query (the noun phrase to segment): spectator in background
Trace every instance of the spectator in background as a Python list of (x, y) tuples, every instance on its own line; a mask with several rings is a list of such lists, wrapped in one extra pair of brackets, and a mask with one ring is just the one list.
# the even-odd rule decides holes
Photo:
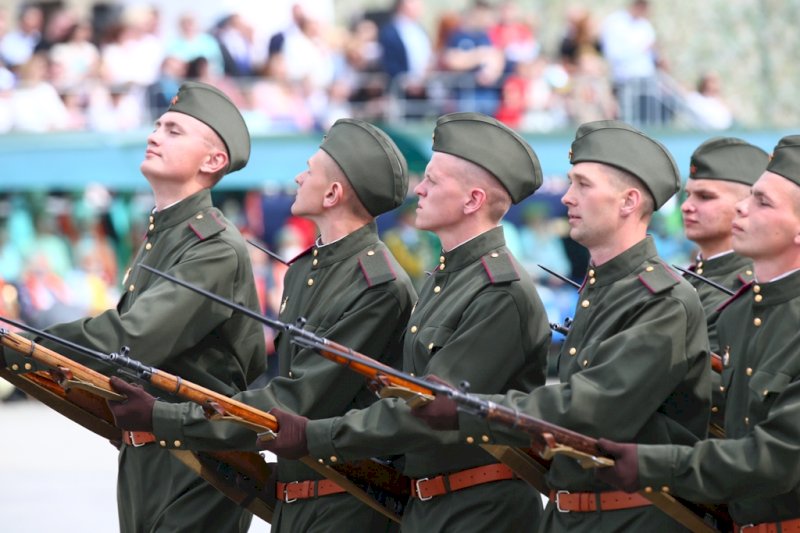
[(48, 61), (45, 53), (39, 53), (31, 55), (27, 62), (19, 67), (18, 87), (12, 92), (11, 101), (11, 108), (13, 119), (12, 129), (23, 132), (42, 133), (66, 129), (68, 122), (68, 112), (56, 89), (47, 79), (48, 71)]
[(694, 121), (695, 128), (708, 130), (724, 130), (730, 128), (734, 122), (734, 118), (730, 109), (721, 96), (720, 79), (715, 72), (707, 72), (701, 76), (698, 82), (696, 91), (691, 92), (686, 95), (686, 103)]
[(381, 65), (381, 46), (378, 41), (379, 29), (375, 22), (367, 18), (362, 18), (353, 24), (352, 30), (346, 38), (344, 49), (345, 64), (337, 79), (329, 89), (329, 107), (335, 107), (332, 113), (328, 113), (328, 118), (322, 124), (323, 129), (329, 129), (336, 119), (351, 116), (372, 120), (382, 118), (385, 110), (385, 102), (383, 98), (387, 84), (387, 80)]
[(195, 81), (199, 81), (215, 87), (220, 90), (233, 101), (236, 106), (241, 109), (245, 108), (245, 99), (238, 85), (230, 78), (223, 74), (219, 74), (212, 68), (210, 60), (203, 56), (198, 56), (188, 62), (186, 72), (186, 79)]
[(550, 285), (554, 278), (541, 269), (536, 265), (540, 264), (556, 272), (566, 276), (570, 271), (570, 264), (563, 245), (562, 238), (567, 234), (569, 229), (563, 218), (556, 219), (551, 217), (551, 210), (548, 204), (540, 201), (527, 203), (523, 213), (523, 224), (519, 231), (522, 252), (520, 258), (521, 262), (537, 284)]
[(317, 14), (304, 10), (296, 26), (291, 27), (285, 31), (282, 52), (289, 81), (306, 87), (309, 94), (314, 93), (324, 92), (334, 79), (335, 75), (335, 53), (326, 37), (326, 24)]
[(607, 66), (600, 55), (589, 48), (579, 52), (570, 76), (570, 86), (566, 96), (566, 108), (571, 122), (579, 124), (599, 120), (617, 118), (618, 108), (607, 74)]
[(532, 16), (521, 13), (517, 2), (513, 0), (504, 0), (497, 9), (498, 19), (489, 29), (489, 37), (494, 47), (503, 51), (505, 59), (505, 73), (509, 74), (515, 71), (517, 64), (530, 62), (539, 57), (541, 47), (536, 35), (536, 24)]
[(234, 13), (222, 19), (217, 26), (215, 33), (222, 55), (225, 75), (233, 77), (246, 77), (251, 76), (255, 73), (253, 67), (253, 28), (240, 14)]
[(493, 23), (494, 13), (490, 4), (483, 0), (475, 0), (459, 27), (450, 35), (442, 58), (442, 63), (446, 70), (461, 75), (456, 78), (454, 93), (459, 111), (475, 111), (490, 115), (494, 115), (500, 102), (500, 85), (505, 63), (503, 52), (495, 48), (490, 41), (488, 30)]
[(87, 115), (89, 128), (94, 131), (105, 132), (120, 132), (134, 130), (144, 124), (146, 115), (142, 108), (140, 94), (132, 92), (129, 85), (94, 85), (90, 91)]
[(391, 81), (403, 73), (406, 77), (403, 86), (403, 91), (419, 95), (424, 88), (423, 82), (432, 64), (433, 52), (430, 39), (421, 22), (425, 7), (423, 0), (395, 0), (392, 11), (393, 15), (389, 22), (380, 27), (378, 39), (382, 50), (381, 65), (383, 70)]
[(208, 33), (200, 31), (195, 17), (191, 12), (182, 14), (179, 20), (179, 33), (166, 47), (167, 54), (189, 62), (199, 57), (203, 57), (207, 59), (210, 65), (212, 74), (219, 76), (224, 73), (224, 63), (221, 49), (217, 40)]
[(172, 96), (176, 94), (180, 85), (186, 74), (187, 66), (185, 62), (178, 58), (173, 56), (166, 56), (162, 62), (159, 75), (155, 82), (149, 85), (146, 90), (146, 95), (145, 99), (147, 110), (151, 119), (154, 120), (166, 111), (169, 106)]
[(56, 10), (47, 17), (42, 37), (34, 48), (33, 53), (44, 52), (49, 53), (53, 46), (60, 43), (66, 42), (72, 27), (77, 23), (77, 19), (74, 13), (70, 10), (61, 8)]
[(383, 233), (383, 240), (400, 265), (408, 274), (417, 289), (421, 287), (426, 278), (426, 271), (436, 265), (441, 247), (438, 239), (433, 233), (416, 229), (414, 224), (417, 204), (416, 200), (409, 200), (399, 208), (395, 225)]
[(92, 41), (92, 26), (86, 21), (80, 21), (73, 24), (66, 34), (64, 42), (55, 44), (50, 50), (49, 55), (51, 61), (61, 66), (61, 85), (57, 89), (76, 89), (90, 79), (98, 75), (100, 56), (99, 50)]
[(249, 91), (250, 106), (246, 106), (253, 110), (250, 118), (253, 123), (253, 131), (286, 132), (304, 132), (311, 131), (314, 126), (314, 118), (306, 104), (303, 94), (288, 78), (284, 55), (279, 53), (270, 55), (264, 68), (263, 74), (258, 80), (254, 82)]
[(517, 65), (515, 73), (507, 78), (503, 85), (502, 101), (497, 113), (497, 118), (521, 130), (545, 132), (567, 126), (567, 115), (562, 95), (567, 81), (567, 73), (558, 65), (550, 64), (543, 58), (538, 58), (531, 61), (522, 62)]
[(26, 4), (21, 7), (17, 28), (5, 34), (0, 42), (0, 57), (10, 69), (14, 69), (26, 63), (30, 58), (35, 48), (41, 39), (44, 20), (42, 9), (36, 5)]
[(595, 20), (590, 11), (582, 6), (570, 6), (566, 13), (566, 27), (560, 45), (559, 53), (565, 68), (576, 67), (581, 56), (585, 54), (600, 55), (601, 47)]

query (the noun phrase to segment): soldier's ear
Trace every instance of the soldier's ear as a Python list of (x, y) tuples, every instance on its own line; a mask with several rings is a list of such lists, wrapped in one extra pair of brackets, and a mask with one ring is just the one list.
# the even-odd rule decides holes
[(227, 167), (229, 160), (227, 153), (223, 150), (213, 149), (207, 156), (203, 163), (201, 164), (200, 171), (208, 174), (215, 175), (219, 173)]
[(631, 215), (637, 211), (642, 201), (642, 193), (638, 188), (630, 187), (625, 189), (622, 193), (620, 201), (620, 214), (623, 218)]
[(464, 214), (470, 214), (479, 210), (487, 201), (487, 193), (483, 188), (473, 187), (467, 191), (467, 199), (464, 205)]
[(326, 191), (323, 200), (323, 207), (330, 208), (342, 202), (344, 195), (344, 188), (341, 182), (337, 181), (331, 181)]

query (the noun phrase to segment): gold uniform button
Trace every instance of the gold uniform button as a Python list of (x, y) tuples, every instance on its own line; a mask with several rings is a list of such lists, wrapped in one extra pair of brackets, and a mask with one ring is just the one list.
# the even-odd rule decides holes
[(375, 253), (374, 250), (369, 250), (367, 253), (368, 256), (374, 256)]
[(719, 412), (719, 408), (716, 406), (712, 406), (711, 411), (712, 413), (716, 413)]
[(307, 281), (307, 285), (310, 286), (312, 286), (314, 282), (315, 281), (311, 278), (310, 277)]
[(154, 228), (155, 227), (154, 224), (151, 223), (149, 226), (149, 230), (152, 231)]
[(145, 246), (145, 249), (149, 251), (152, 247), (152, 244), (149, 242), (147, 242)]
[(652, 266), (647, 266), (645, 270), (648, 272), (652, 272), (654, 269), (654, 267)]
[(440, 263), (439, 270), (443, 270), (445, 269), (445, 265), (443, 262), (441, 265)]
[(653, 491), (652, 487), (648, 486), (644, 488), (644, 492), (648, 493), (652, 493)]
[(434, 286), (433, 292), (437, 294), (441, 292), (441, 288), (440, 286), (436, 286), (435, 288)]
[(473, 444), (474, 442), (474, 438), (472, 436), (468, 436), (466, 439), (466, 442), (469, 444)]
[(415, 325), (410, 328), (411, 333), (416, 333), (418, 331), (418, 327)]
[(748, 269), (745, 273), (749, 276), (753, 274), (753, 271)]
[(24, 366), (25, 370), (30, 370), (32, 369), (32, 365), (29, 363), (25, 363)]
[(588, 272), (589, 277), (594, 277), (595, 275), (595, 271), (594, 269), (590, 269)]
[(584, 360), (582, 364), (584, 366), (582, 367), (587, 367), (589, 364), (588, 360)]
[(702, 266), (703, 268), (704, 263), (703, 261), (698, 261), (696, 266), (701, 268)]
[(573, 347), (569, 349), (569, 355), (573, 355), (572, 356), (576, 355), (577, 351), (578, 350), (574, 347)]
[(762, 320), (760, 318), (756, 317), (753, 321), (753, 324), (757, 327), (758, 327), (762, 324)]
[(667, 493), (671, 490), (670, 489), (669, 487), (665, 485), (666, 486), (662, 486), (661, 491), (665, 493)]
[(288, 377), (293, 378), (293, 372), (291, 371), (288, 372)]
[(697, 268), (696, 271), (697, 274), (702, 274), (704, 270), (702, 269), (704, 268)]
[(440, 263), (444, 263), (445, 261), (445, 256), (441, 255), (439, 259)]
[(154, 222), (154, 216), (150, 215), (152, 216), (149, 216), (149, 222), (152, 222), (150, 223)]
[(174, 446), (177, 448), (181, 447), (182, 443), (180, 440), (175, 440), (174, 442)]
[(131, 293), (132, 292), (135, 290), (135, 285), (133, 284), (131, 284), (128, 289)]
[(764, 395), (762, 396), (767, 396), (769, 393), (769, 391), (765, 389), (762, 394)]
[(313, 259), (312, 264), (314, 266), (316, 266), (318, 263), (318, 259), (314, 258), (316, 259)]
[(318, 254), (318, 250), (316, 249), (314, 249), (312, 253), (312, 254), (315, 258)]
[(487, 435), (482, 435), (481, 439), (484, 443), (488, 443), (490, 439), (489, 438)]
[(753, 372), (753, 369), (749, 367), (747, 368), (746, 369), (746, 375), (748, 376), (752, 376)]
[(499, 255), (497, 252), (493, 252), (490, 254), (492, 258), (496, 258), (500, 256)]
[(725, 386), (722, 386), (722, 384), (719, 388), (720, 392), (725, 392)]
[(336, 456), (332, 455), (331, 457), (330, 455), (330, 462), (334, 463), (338, 461), (338, 458)]
[(160, 439), (159, 444), (161, 447), (166, 447), (167, 444), (165, 440), (161, 440)]
[(431, 350), (432, 350), (434, 346), (434, 344), (432, 341), (430, 344), (429, 342), (428, 349)]
[(203, 214), (201, 213), (196, 216), (196, 219), (201, 220), (199, 219), (203, 219)]
[(11, 365), (12, 370), (16, 371), (19, 370), (19, 365), (15, 363)]
[(590, 278), (589, 280), (589, 284), (592, 285), (594, 285), (596, 282), (596, 278)]
[(756, 294), (754, 298), (755, 302), (761, 302), (763, 299), (763, 295), (759, 294)]
[(754, 285), (753, 288), (754, 293), (759, 293), (761, 289), (759, 285)]
[(324, 464), (324, 460), (321, 458), (319, 458), (318, 461), (318, 463), (323, 464)]
[(584, 308), (588, 308), (590, 305), (590, 301), (588, 300), (584, 300), (581, 302), (581, 306)]
[(749, 425), (749, 417), (745, 417), (744, 420), (745, 424)]

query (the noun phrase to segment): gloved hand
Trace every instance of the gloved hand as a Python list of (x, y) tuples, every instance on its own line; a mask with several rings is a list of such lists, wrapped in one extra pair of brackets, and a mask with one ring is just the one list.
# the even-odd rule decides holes
[(614, 466), (595, 469), (595, 475), (600, 480), (627, 492), (636, 492), (639, 488), (638, 459), (638, 447), (636, 444), (624, 443), (619, 443), (602, 438), (598, 440), (598, 448), (602, 454), (615, 460)]
[(296, 460), (309, 454), (306, 436), (306, 429), (308, 422), (308, 418), (283, 411), (277, 407), (269, 411), (278, 420), (278, 430), (276, 438), (269, 441), (258, 441), (258, 448), (270, 451), (283, 458), (292, 460)]
[[(457, 408), (457, 404), (449, 397), (443, 394), (437, 394), (432, 402), (411, 409), (411, 414), (427, 423), (431, 428), (439, 430), (456, 430), (459, 428)], [(453, 388), (449, 383), (434, 375), (427, 375), (424, 379), (431, 382)]]
[(132, 385), (113, 375), (110, 379), (110, 384), (115, 391), (126, 396), (125, 400), (119, 402), (110, 400), (107, 402), (114, 418), (115, 425), (121, 429), (129, 431), (153, 431), (153, 409), (156, 399), (148, 393), (139, 385)]

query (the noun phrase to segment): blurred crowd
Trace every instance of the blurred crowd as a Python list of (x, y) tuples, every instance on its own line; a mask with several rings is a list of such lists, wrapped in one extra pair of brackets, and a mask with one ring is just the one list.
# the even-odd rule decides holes
[(520, 8), (513, 0), (474, 0), (465, 11), (437, 11), (433, 22), (429, 6), (421, 0), (395, 0), (389, 9), (362, 13), (348, 24), (333, 24), (303, 2), (291, 3), (291, 23), (267, 39), (256, 39), (259, 21), (234, 12), (207, 28), (189, 11), (177, 18), (176, 28), (164, 28), (158, 6), (107, 4), (102, 17), (80, 18), (67, 8), (44, 9), (38, 4), (23, 5), (17, 14), (0, 5), (0, 132), (41, 132), (71, 130), (122, 131), (145, 127), (165, 109), (183, 79), (198, 79), (221, 87), (243, 111), (253, 134), (323, 131), (341, 116), (400, 121), (434, 117), (447, 112), (473, 110), (491, 114), (521, 131), (548, 132), (595, 119), (620, 118), (641, 126), (666, 125), (725, 130), (735, 119), (721, 97), (720, 79), (713, 73), (698, 73), (698, 87), (684, 88), (668, 75), (668, 61), (660, 55), (647, 0), (635, 0), (620, 10), (600, 17), (584, 7), (568, 8), (558, 43), (543, 43), (539, 36), (537, 14)]

